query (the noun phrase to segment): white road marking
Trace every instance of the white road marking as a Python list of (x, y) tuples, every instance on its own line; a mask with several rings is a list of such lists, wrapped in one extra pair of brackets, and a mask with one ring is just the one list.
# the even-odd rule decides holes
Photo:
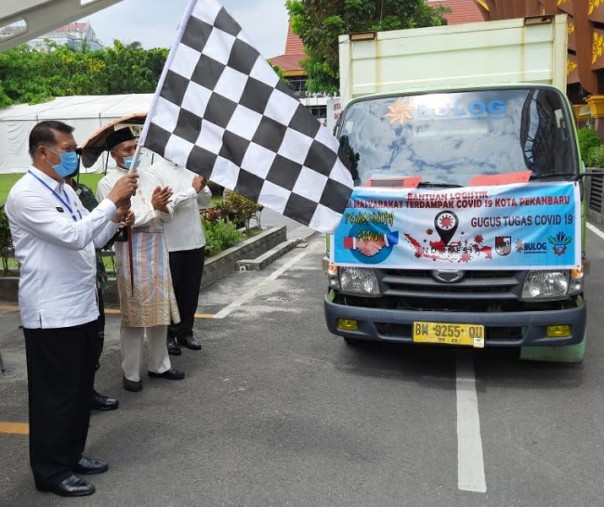
[(589, 223), (587, 223), (586, 226), (589, 230), (604, 240), (604, 234), (600, 229)]
[(484, 463), (477, 397), (472, 353), (468, 351), (462, 351), (466, 353), (458, 353), (456, 361), (457, 376), (456, 381), (457, 405), (458, 466), (458, 486), (460, 490), (485, 493), (487, 489), (484, 468)]
[(307, 250), (294, 257), (272, 273), (267, 277), (265, 278), (252, 289), (248, 291), (220, 311), (213, 315), (213, 319), (222, 319), (226, 317), (258, 293), (265, 284), (276, 279), (307, 255), (312, 250)]

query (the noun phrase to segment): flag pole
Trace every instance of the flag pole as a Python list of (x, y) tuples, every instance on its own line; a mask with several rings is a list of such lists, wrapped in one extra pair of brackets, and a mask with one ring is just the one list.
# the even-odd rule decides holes
[[(133, 250), (132, 235), (131, 226), (127, 226), (126, 230), (127, 238), (128, 257), (129, 263), (130, 278), (132, 295), (134, 295), (134, 271)], [(136, 166), (140, 155), (141, 145), (137, 143), (137, 145), (129, 171), (130, 174), (137, 172)]]

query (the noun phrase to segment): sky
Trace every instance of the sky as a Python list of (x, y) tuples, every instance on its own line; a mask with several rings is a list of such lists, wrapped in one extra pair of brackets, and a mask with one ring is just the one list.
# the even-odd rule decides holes
[[(89, 22), (98, 37), (105, 46), (111, 46), (115, 38), (127, 43), (139, 41), (146, 50), (156, 47), (170, 48), (175, 37), (176, 30), (189, 0), (123, 0), (118, 3), (81, 20)], [(282, 55), (284, 51), (288, 20), (285, 0), (218, 0), (235, 19), (259, 52), (266, 58)]]

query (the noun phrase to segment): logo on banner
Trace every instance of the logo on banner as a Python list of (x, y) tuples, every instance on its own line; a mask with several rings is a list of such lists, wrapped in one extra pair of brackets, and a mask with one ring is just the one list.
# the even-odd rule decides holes
[(343, 238), (343, 245), (344, 249), (349, 250), (356, 259), (364, 263), (373, 264), (377, 264), (382, 262), (389, 257), (394, 246), (398, 244), (399, 240), (399, 235), (398, 231), (391, 231), (385, 224), (373, 224), (356, 225), (351, 228), (348, 235)]
[(555, 255), (560, 256), (564, 255), (566, 253), (567, 247), (572, 241), (572, 237), (568, 236), (564, 232), (560, 231), (556, 236), (551, 236), (548, 238), (548, 242), (553, 245), (553, 251)]
[(492, 259), (492, 247), (486, 244), (484, 238), (481, 234), (477, 234), (471, 239), (462, 230), (460, 234), (460, 238), (456, 241), (452, 241), (458, 229), (460, 222), (456, 213), (450, 210), (443, 210), (436, 214), (434, 221), (434, 230), (430, 229), (426, 231), (428, 237), (436, 232), (440, 240), (434, 241), (427, 239), (421, 241), (406, 232), (404, 236), (415, 250), (414, 258), (424, 258), (444, 261), (469, 263), (475, 258), (481, 257), (487, 260)]
[(510, 254), (512, 249), (511, 245), (512, 241), (511, 240), (511, 236), (495, 236), (495, 250), (497, 254), (501, 256), (505, 256)]
[(459, 223), (457, 215), (448, 209), (437, 214), (434, 220), (435, 229), (441, 239), (442, 245), (446, 246), (454, 235)]

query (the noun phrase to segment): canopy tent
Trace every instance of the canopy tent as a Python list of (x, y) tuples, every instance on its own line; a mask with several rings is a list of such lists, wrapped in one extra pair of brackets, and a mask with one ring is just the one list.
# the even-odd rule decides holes
[[(79, 144), (107, 123), (130, 113), (148, 112), (153, 94), (129, 94), (124, 95), (75, 96), (58, 97), (49, 102), (35, 105), (18, 105), (0, 110), (0, 174), (25, 172), (31, 163), (28, 148), (29, 133), (35, 124), (44, 120), (60, 120), (74, 127), (74, 136)], [(103, 156), (92, 166), (86, 169), (82, 165), (81, 172), (104, 172), (107, 163), (113, 168), (111, 157)]]

